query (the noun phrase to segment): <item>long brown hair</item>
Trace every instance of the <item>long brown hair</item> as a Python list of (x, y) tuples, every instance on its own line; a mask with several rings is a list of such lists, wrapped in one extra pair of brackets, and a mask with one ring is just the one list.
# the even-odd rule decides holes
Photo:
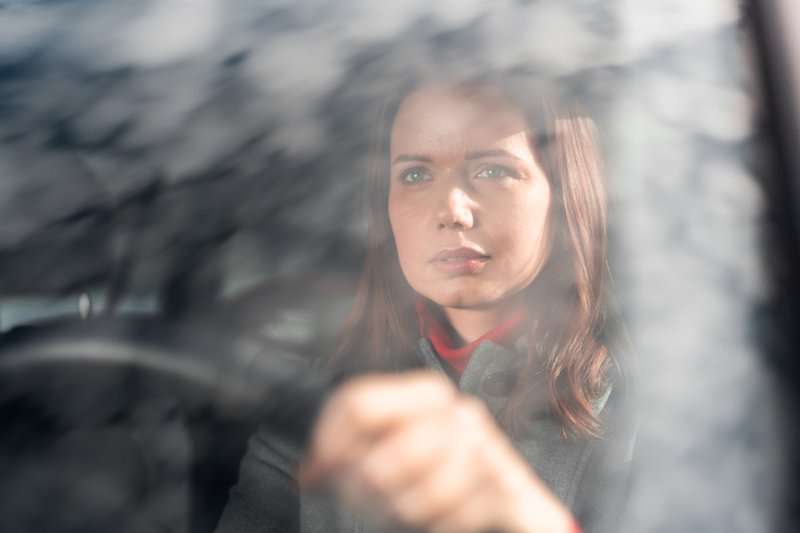
[[(544, 169), (554, 193), (551, 207), (552, 249), (546, 264), (526, 291), (531, 322), (528, 330), (527, 360), (498, 420), (511, 433), (522, 433), (533, 406), (546, 390), (546, 404), (561, 420), (565, 429), (573, 434), (586, 437), (599, 435), (602, 429), (600, 417), (592, 408), (592, 401), (605, 390), (610, 354), (603, 340), (607, 324), (607, 274), (606, 199), (593, 122), (575, 109), (541, 91), (521, 93), (518, 85), (494, 80), (459, 84), (499, 88), (528, 114), (532, 146)], [(344, 327), (339, 350), (330, 362), (345, 371), (393, 371), (417, 366), (416, 341), (419, 333), (413, 304), (414, 294), (401, 272), (387, 211), (389, 137), (393, 120), (402, 98), (388, 99), (383, 110), (368, 184), (369, 240), (364, 268), (351, 313)], [(398, 91), (405, 95), (411, 91), (406, 87)]]

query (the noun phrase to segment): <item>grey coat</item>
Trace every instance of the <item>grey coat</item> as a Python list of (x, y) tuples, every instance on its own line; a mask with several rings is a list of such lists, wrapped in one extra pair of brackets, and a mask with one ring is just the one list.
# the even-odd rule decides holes
[[(559, 422), (552, 415), (544, 413), (533, 421), (524, 439), (515, 440), (514, 444), (539, 476), (574, 514), (587, 533), (598, 531), (613, 531), (615, 522), (622, 510), (627, 490), (627, 475), (634, 435), (628, 424), (622, 424), (618, 412), (619, 394), (610, 388), (594, 402), (594, 407), (611, 429), (603, 439), (564, 439)], [(261, 430), (251, 440), (248, 451), (242, 463), (238, 483), (231, 491), (229, 501), (217, 529), (218, 533), (286, 532), (318, 533), (327, 532), (365, 533), (371, 530), (363, 521), (342, 509), (330, 497), (300, 493), (293, 475), (301, 452)], [(481, 398), (495, 416), (504, 404), (514, 382), (516, 372), (524, 362), (518, 351), (509, 349), (490, 341), (484, 341), (475, 350), (458, 384), (461, 391)], [(439, 373), (447, 374), (427, 338), (419, 340), (418, 353), (421, 365)]]

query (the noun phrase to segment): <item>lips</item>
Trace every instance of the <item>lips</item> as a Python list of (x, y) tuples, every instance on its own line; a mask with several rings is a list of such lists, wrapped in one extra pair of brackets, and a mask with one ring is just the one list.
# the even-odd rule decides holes
[(485, 267), (486, 263), (490, 260), (490, 256), (479, 250), (467, 247), (452, 249), (443, 249), (437, 253), (431, 261), (434, 266), (448, 275), (455, 275), (474, 274), (479, 272)]
[(489, 256), (475, 249), (466, 247), (462, 247), (455, 249), (443, 249), (431, 260), (435, 262), (444, 261), (454, 261), (463, 260), (480, 259), (484, 258), (488, 259)]

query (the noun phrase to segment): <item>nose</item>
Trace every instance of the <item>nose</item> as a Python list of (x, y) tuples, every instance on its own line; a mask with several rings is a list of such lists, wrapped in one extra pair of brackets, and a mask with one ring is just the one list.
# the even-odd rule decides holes
[(475, 223), (475, 203), (463, 189), (456, 187), (451, 187), (443, 192), (443, 197), (439, 204), (436, 215), (436, 219), (439, 229), (449, 228), (460, 229), (469, 229), (473, 227)]

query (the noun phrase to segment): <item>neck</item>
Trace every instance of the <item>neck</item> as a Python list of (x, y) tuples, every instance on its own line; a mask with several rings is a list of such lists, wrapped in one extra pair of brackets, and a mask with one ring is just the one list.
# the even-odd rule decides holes
[(467, 344), (479, 338), (506, 320), (522, 306), (522, 302), (516, 300), (487, 308), (472, 309), (468, 308), (441, 308), (443, 314), (453, 331), (454, 340), (462, 344)]

